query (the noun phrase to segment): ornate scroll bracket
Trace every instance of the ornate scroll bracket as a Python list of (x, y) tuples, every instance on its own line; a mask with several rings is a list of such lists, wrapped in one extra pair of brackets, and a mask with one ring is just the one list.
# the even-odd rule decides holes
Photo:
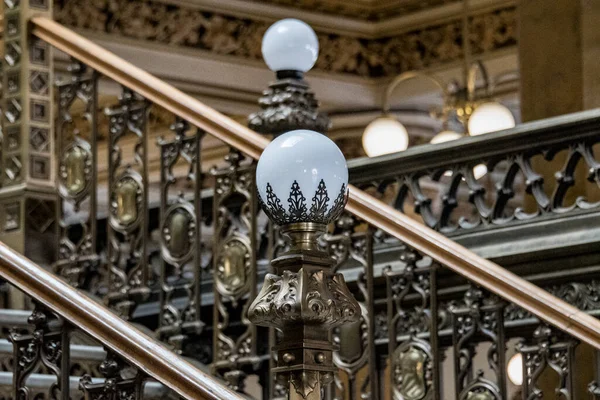
[[(506, 385), (504, 372), (506, 368), (505, 358), (506, 348), (504, 326), (504, 303), (495, 296), (489, 295), (479, 288), (473, 286), (465, 293), (464, 304), (460, 306), (451, 306), (450, 311), (452, 315), (453, 335), (453, 342), (455, 357), (455, 381), (457, 398), (461, 400), (473, 398), (474, 395), (492, 400), (506, 398)], [(475, 356), (474, 337), (479, 334), (492, 344), (487, 357), (489, 366), (495, 375), (495, 382), (484, 378), (482, 372), (474, 379), (470, 378), (469, 374), (473, 364), (473, 357)]]
[(79, 387), (85, 394), (85, 398), (89, 400), (120, 399), (137, 400), (143, 398), (143, 375), (136, 370), (130, 378), (130, 373), (129, 368), (120, 357), (111, 351), (107, 351), (107, 356), (98, 369), (105, 376), (105, 381), (100, 383), (92, 383), (92, 377), (86, 375), (81, 378)]
[(34, 311), (28, 319), (28, 323), (34, 326), (32, 334), (22, 335), (12, 331), (8, 338), (14, 345), (14, 374), (13, 381), (15, 398), (24, 399), (30, 398), (30, 390), (27, 385), (27, 381), (31, 374), (35, 372), (38, 366), (42, 366), (56, 376), (56, 382), (51, 384), (46, 394), (48, 398), (59, 400), (70, 400), (69, 380), (70, 364), (69, 350), (70, 346), (69, 331), (63, 320), (59, 319), (59, 329), (50, 328), (51, 321), (57, 318), (43, 307), (36, 304)]

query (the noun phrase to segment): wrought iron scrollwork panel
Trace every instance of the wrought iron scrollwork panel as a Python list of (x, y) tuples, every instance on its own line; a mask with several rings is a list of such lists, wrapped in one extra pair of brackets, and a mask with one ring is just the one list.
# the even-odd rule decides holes
[[(108, 262), (109, 266), (108, 281), (109, 285), (108, 302), (124, 316), (129, 317), (136, 303), (145, 299), (149, 295), (148, 280), (148, 194), (147, 129), (149, 102), (127, 88), (123, 88), (119, 104), (106, 110), (109, 120), (108, 184), (109, 192), (108, 241)], [(130, 159), (126, 160), (126, 151), (125, 147), (132, 147)], [(125, 137), (132, 138), (133, 143), (126, 145)]]
[[(412, 200), (415, 214), (419, 214), (425, 224), (444, 233), (450, 233), (484, 226), (503, 225), (518, 221), (530, 220), (538, 217), (600, 208), (600, 200), (581, 196), (566, 204), (570, 188), (584, 184), (582, 177), (575, 172), (582, 164), (587, 172), (586, 180), (600, 187), (600, 163), (593, 149), (599, 139), (588, 139), (573, 143), (567, 143), (550, 148), (513, 153), (461, 164), (451, 164), (431, 169), (424, 165), (422, 170), (358, 184), (364, 188), (371, 187), (386, 201), (402, 212), (406, 212), (406, 203)], [(536, 169), (543, 161), (548, 168), (554, 168), (555, 182), (547, 181)], [(566, 153), (566, 160), (561, 168), (555, 165), (559, 153)]]
[(565, 338), (562, 334), (554, 332), (553, 329), (546, 325), (540, 325), (535, 331), (533, 335), (533, 342), (519, 344), (517, 349), (523, 355), (523, 368), (524, 376), (522, 388), (524, 399), (531, 400), (543, 397), (543, 392), (538, 384), (538, 380), (546, 368), (550, 368), (558, 375), (558, 384), (554, 391), (560, 400), (569, 400), (573, 398), (573, 384), (575, 361), (575, 349), (578, 343), (577, 341), (571, 338)]
[[(505, 358), (506, 348), (504, 328), (504, 303), (495, 296), (484, 293), (481, 289), (472, 286), (466, 291), (463, 304), (450, 306), (450, 312), (452, 316), (455, 382), (456, 398), (460, 400), (465, 400), (477, 395), (493, 400), (501, 400), (506, 398), (506, 365)], [(484, 377), (482, 369), (477, 371), (473, 380), (473, 359), (476, 353), (476, 346), (482, 341), (490, 344), (487, 354), (487, 360), (490, 368), (494, 374), (494, 378)]]
[[(202, 177), (201, 170), (200, 149), (203, 132), (199, 130), (194, 134), (186, 136), (190, 124), (178, 117), (171, 128), (175, 133), (175, 138), (169, 141), (159, 140), (161, 152), (161, 224), (160, 228), (161, 250), (161, 275), (160, 280), (161, 288), (159, 324), (158, 334), (160, 338), (174, 345), (177, 352), (182, 353), (184, 341), (191, 337), (201, 335), (203, 324), (200, 317), (201, 299), (200, 287), (202, 270), (200, 229), (202, 221), (201, 198)], [(183, 291), (186, 298), (186, 306), (180, 310), (173, 302), (176, 291)], [(177, 177), (174, 169), (178, 165), (185, 170), (185, 177)], [(169, 204), (169, 198), (173, 191), (179, 191), (176, 199)], [(181, 181), (184, 181), (186, 190), (191, 191), (191, 196), (185, 196)]]
[[(14, 347), (13, 386), (13, 399), (27, 399), (32, 398), (32, 391), (27, 385), (27, 378), (40, 367), (56, 377), (56, 381), (50, 385), (44, 397), (53, 400), (70, 400), (69, 380), (70, 364), (69, 352), (70, 348), (69, 330), (64, 321), (58, 318), (42, 307), (37, 306), (27, 321), (35, 327), (31, 334), (20, 334), (14, 331), (8, 336)], [(50, 322), (60, 327), (58, 329), (50, 328)]]
[[(356, 232), (356, 228), (361, 222), (345, 213), (336, 223), (338, 232), (324, 237), (324, 243), (328, 251), (336, 259), (335, 271), (350, 260), (357, 262), (361, 269), (357, 281), (358, 288), (360, 293), (358, 299), (361, 310), (361, 318), (357, 321), (334, 329), (332, 333), (333, 341), (340, 347), (333, 355), (333, 361), (340, 371), (335, 375), (332, 389), (336, 392), (333, 398), (366, 399), (378, 399), (378, 378), (375, 360), (374, 334), (373, 287), (373, 233), (371, 229)], [(359, 377), (366, 368), (366, 376)], [(341, 373), (345, 375), (342, 380)]]
[(145, 375), (134, 368), (130, 367), (117, 355), (113, 352), (109, 350), (106, 358), (99, 367), (100, 371), (104, 376), (104, 381), (100, 382), (94, 383), (91, 376), (87, 375), (81, 378), (79, 387), (85, 396), (85, 400), (139, 400), (143, 399), (143, 388)]
[[(57, 274), (64, 277), (73, 286), (99, 293), (99, 260), (96, 247), (97, 223), (96, 211), (97, 207), (97, 134), (98, 124), (97, 111), (98, 103), (97, 82), (98, 76), (95, 71), (89, 71), (87, 67), (75, 60), (69, 67), (71, 74), (68, 79), (58, 83), (58, 102), (57, 137), (59, 158), (58, 185), (57, 219), (60, 223), (59, 258), (54, 267)], [(84, 109), (83, 118), (73, 118), (72, 108), (83, 103)]]
[[(243, 165), (243, 155), (232, 149), (226, 159), (229, 167), (211, 172), (215, 177), (215, 187), (213, 205), (214, 237), (213, 242), (213, 277), (214, 281), (213, 334), (214, 346), (212, 370), (225, 378), (234, 390), (243, 391), (247, 371), (252, 371), (259, 366), (260, 361), (256, 354), (256, 327), (247, 319), (247, 312), (252, 300), (256, 297), (256, 284), (257, 214), (257, 198), (254, 184), (255, 168), (253, 164)], [(240, 320), (241, 326), (236, 328), (230, 323), (234, 320)]]
[[(440, 376), (439, 367), (441, 356), (438, 340), (437, 272), (438, 266), (407, 247), (401, 254), (401, 260), (405, 267), (399, 271), (394, 271), (388, 266), (384, 271), (387, 289), (387, 306), (388, 352), (390, 359), (390, 396), (395, 399), (409, 400), (440, 399)], [(398, 344), (398, 332), (407, 332), (409, 338)]]

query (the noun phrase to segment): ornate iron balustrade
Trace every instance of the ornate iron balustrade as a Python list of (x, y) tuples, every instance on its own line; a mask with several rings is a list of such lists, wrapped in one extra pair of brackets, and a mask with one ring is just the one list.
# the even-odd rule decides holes
[[(35, 18), (33, 33), (87, 64), (88, 69), (76, 68), (69, 80), (76, 97), (93, 110), (96, 93), (87, 93), (81, 82), (91, 78), (92, 85), (101, 74), (125, 86), (121, 102), (109, 110), (111, 147), (109, 183), (118, 190), (110, 191), (109, 232), (110, 253), (106, 259), (90, 257), (86, 252), (100, 237), (87, 240), (81, 231), (68, 233), (66, 225), (61, 227), (62, 246), (74, 249), (63, 258), (69, 262), (56, 264), (57, 271), (80, 287), (91, 289), (87, 276), (95, 263), (107, 266), (98, 269), (99, 281), (107, 283), (98, 293), (130, 319), (138, 303), (158, 296), (160, 307), (159, 336), (183, 354), (201, 337), (213, 336), (213, 370), (227, 379), (232, 387), (242, 391), (245, 374), (254, 373), (258, 364), (267, 362), (269, 350), (260, 348), (260, 335), (245, 318), (246, 309), (256, 290), (258, 233), (255, 193), (252, 189), (253, 165), (239, 164), (241, 152), (256, 160), (267, 140), (239, 126), (218, 113), (50, 21)], [(578, 339), (595, 345), (599, 344), (597, 322), (558, 301), (559, 311), (547, 305), (556, 299), (447, 240), (415, 224), (353, 187), (348, 210), (371, 224), (365, 231), (363, 222), (342, 223), (326, 244), (341, 264), (356, 262), (360, 270), (355, 290), (364, 315), (359, 322), (332, 332), (342, 347), (334, 354), (340, 371), (330, 394), (338, 398), (384, 398), (386, 392), (397, 398), (443, 398), (438, 363), (452, 354), (461, 354), (455, 367), (454, 391), (459, 399), (499, 399), (506, 396), (504, 365), (505, 339), (512, 334), (508, 309), (519, 306), (517, 322), (528, 328), (549, 321)], [(151, 269), (148, 208), (147, 150), (149, 145), (145, 130), (149, 103), (166, 108), (177, 116), (173, 137), (161, 142), (162, 162), (160, 230), (159, 273)], [(97, 174), (88, 169), (94, 135), (84, 139), (67, 128), (61, 132), (61, 183), (88, 204), (82, 231), (93, 231), (93, 189), (97, 184)], [(576, 339), (560, 337), (555, 328), (520, 348), (527, 361), (528, 392), (535, 393), (537, 374), (544, 363), (567, 368), (566, 377), (573, 377), (572, 362), (558, 364), (556, 359), (574, 348)], [(204, 179), (199, 168), (199, 148), (203, 134), (212, 134), (232, 146), (228, 168), (215, 171), (213, 215), (201, 210), (198, 191)], [(400, 253), (399, 263), (383, 273), (374, 269), (373, 242), (380, 240), (384, 232), (408, 244)], [(114, 373), (122, 368), (122, 361), (110, 355), (104, 370), (112, 386), (139, 396), (141, 378), (133, 374), (125, 378)], [(469, 284), (448, 296), (438, 290), (439, 274), (448, 273), (445, 266), (468, 278)], [(202, 263), (200, 224), (210, 218), (214, 231), (212, 261)], [(473, 361), (482, 342), (490, 347), (489, 371), (472, 371)], [(199, 287), (204, 281), (214, 284), (214, 303), (203, 309)], [(370, 178), (356, 181), (384, 192), (396, 179)], [(72, 194), (61, 198), (57, 219), (67, 221)], [(92, 397), (109, 389), (90, 380), (82, 382)], [(465, 156), (463, 168), (467, 184), (472, 164), (483, 160)], [(557, 129), (547, 148), (560, 149), (564, 142)], [(547, 354), (547, 361), (538, 363), (549, 343), (568, 343)], [(66, 100), (60, 122), (68, 128), (68, 110), (73, 104)], [(174, 159), (179, 159), (187, 172), (181, 175), (173, 174)], [(501, 158), (498, 139), (486, 152)], [(462, 145), (455, 143), (438, 147), (450, 154)], [(202, 318), (206, 309), (213, 314), (212, 328)], [(586, 144), (594, 144), (592, 132), (579, 138)], [(184, 293), (182, 302), (175, 304), (174, 293)], [(455, 174), (453, 187), (462, 185), (462, 178)], [(528, 147), (512, 148), (523, 157)], [(512, 173), (506, 187), (514, 184), (515, 166)], [(276, 238), (269, 245), (274, 251), (279, 245)], [(187, 125), (199, 128), (185, 135)], [(560, 386), (570, 394), (572, 383)], [(385, 286), (387, 297), (375, 292)], [(553, 155), (552, 151), (536, 147), (537, 151)], [(507, 210), (507, 198), (499, 209)], [(131, 166), (122, 161), (131, 156)], [(541, 319), (528, 318), (527, 311)], [(442, 175), (447, 167), (438, 164)], [(124, 141), (127, 130), (132, 140)]]
[(119, 317), (24, 257), (2, 244), (0, 248), (0, 276), (36, 300), (36, 306), (28, 321), (32, 328), (27, 332), (12, 331), (9, 336), (14, 348), (13, 383), (13, 398), (30, 398), (32, 391), (27, 384), (31, 375), (38, 372), (47, 372), (53, 379), (46, 391), (48, 398), (69, 400), (71, 393), (71, 373), (76, 371), (70, 354), (72, 337), (81, 330), (107, 348), (106, 356), (98, 368), (104, 379), (97, 380), (86, 374), (81, 377), (79, 387), (86, 399), (110, 399), (117, 398), (142, 399), (144, 395), (144, 383), (150, 379), (156, 379), (178, 394), (189, 398), (218, 399), (232, 398), (241, 399), (236, 393), (230, 390), (133, 327)]
[(594, 110), (521, 125), (510, 130), (433, 145), (418, 146), (401, 153), (382, 156), (370, 159), (357, 159), (349, 161), (350, 181), (403, 212), (414, 215), (430, 227), (447, 234), (459, 234), (474, 230), (479, 230), (594, 211), (600, 207), (600, 165), (597, 154), (600, 137), (600, 112)]

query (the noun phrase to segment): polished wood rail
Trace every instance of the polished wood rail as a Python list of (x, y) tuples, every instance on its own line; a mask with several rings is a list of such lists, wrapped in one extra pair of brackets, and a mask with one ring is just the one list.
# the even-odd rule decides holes
[(194, 366), (152, 338), (143, 333), (106, 308), (75, 289), (57, 277), (0, 242), (0, 276), (63, 318), (118, 354), (127, 361), (187, 399), (234, 399), (241, 400), (246, 398), (228, 388)]
[[(479, 256), (442, 235), (430, 229), (355, 187), (351, 187), (347, 210), (362, 219), (431, 257), (452, 270), (493, 293), (523, 308), (542, 319), (600, 350), (600, 321), (594, 318), (494, 263)], [(55, 22), (45, 18), (33, 18), (32, 23), (32, 33), (100, 72), (211, 134), (255, 159), (259, 158), (262, 151), (270, 141), (186, 94)]]

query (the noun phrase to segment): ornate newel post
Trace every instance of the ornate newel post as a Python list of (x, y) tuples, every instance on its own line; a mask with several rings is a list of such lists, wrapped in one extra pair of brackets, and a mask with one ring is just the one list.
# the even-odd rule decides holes
[(265, 33), (262, 44), (262, 52), (264, 60), (270, 69), (276, 73), (276, 81), (271, 83), (265, 91), (259, 101), (261, 111), (251, 114), (248, 120), (249, 127), (257, 132), (276, 136), (295, 129), (308, 129), (323, 133), (327, 132), (330, 126), (330, 121), (326, 114), (318, 111), (319, 104), (304, 77), (304, 73), (310, 70), (317, 60), (319, 48), (318, 39), (311, 27), (302, 21), (294, 19), (284, 19), (273, 24)]
[(327, 224), (339, 217), (347, 201), (348, 189), (347, 185), (348, 173), (344, 156), (332, 141), (320, 133), (306, 130), (296, 130), (278, 137), (267, 147), (258, 163), (256, 179), (259, 199), (263, 209), (273, 223), (278, 224), (284, 237), (288, 240), (291, 249), (272, 261), (274, 274), (266, 274), (263, 288), (249, 308), (248, 317), (255, 324), (279, 329), (282, 333), (282, 339), (273, 349), (277, 354), (277, 365), (274, 371), (279, 382), (288, 387), (290, 399), (320, 399), (323, 386), (331, 382), (335, 369), (332, 358), (334, 346), (330, 340), (330, 331), (340, 325), (357, 321), (360, 317), (360, 307), (347, 288), (343, 275), (332, 273), (333, 259), (317, 245), (319, 237), (325, 233)]

